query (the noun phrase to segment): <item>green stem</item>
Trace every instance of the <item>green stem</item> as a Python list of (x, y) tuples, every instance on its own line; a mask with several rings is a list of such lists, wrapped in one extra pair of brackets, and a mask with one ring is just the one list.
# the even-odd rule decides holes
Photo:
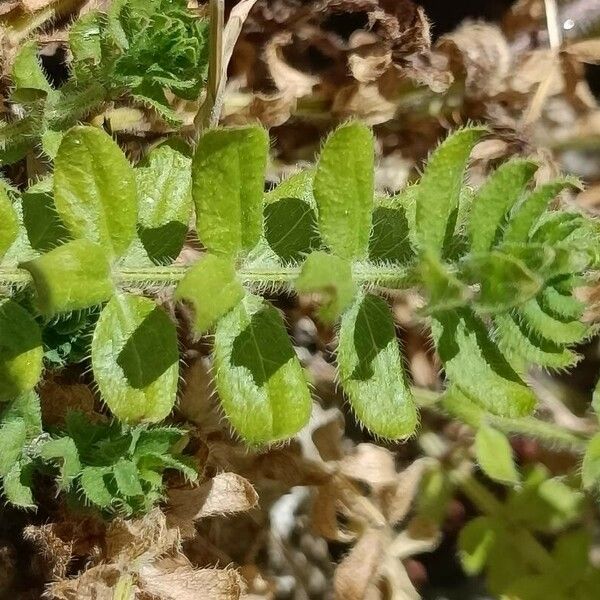
[[(185, 266), (154, 266), (148, 267), (115, 269), (114, 278), (117, 284), (125, 288), (156, 284), (167, 285), (175, 285), (182, 280), (189, 268)], [(357, 284), (374, 286), (391, 289), (405, 288), (410, 281), (407, 271), (401, 268), (357, 263), (353, 268), (353, 275)], [(251, 285), (264, 286), (273, 286), (291, 284), (297, 279), (300, 273), (300, 267), (242, 267), (238, 271), (238, 275), (243, 282)], [(16, 267), (10, 268), (0, 268), (0, 287), (10, 287), (27, 285), (32, 281), (28, 271)]]
[[(510, 515), (506, 511), (505, 507), (487, 488), (477, 481), (470, 470), (454, 471), (454, 480), (464, 494), (477, 508), (483, 514), (493, 517), (501, 518), (505, 522), (510, 522)], [(545, 573), (554, 568), (554, 562), (550, 554), (542, 544), (526, 529), (522, 527), (516, 527), (513, 533), (518, 542), (515, 548), (529, 565), (541, 573)]]

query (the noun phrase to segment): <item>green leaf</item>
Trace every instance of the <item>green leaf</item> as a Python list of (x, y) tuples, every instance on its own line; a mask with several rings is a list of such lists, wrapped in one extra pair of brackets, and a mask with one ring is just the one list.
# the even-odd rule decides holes
[(217, 254), (237, 255), (241, 251), (248, 251), (258, 243), (262, 230), (262, 213), (264, 178), (269, 144), (267, 132), (258, 126), (235, 129), (221, 129), (209, 131), (203, 135), (198, 144), (193, 161), (192, 173), (193, 183), (193, 197), (196, 209), (196, 225), (200, 239), (209, 250)]
[(275, 253), (285, 262), (298, 262), (312, 251), (318, 249), (321, 245), (318, 229), (315, 201), (312, 193), (314, 172), (310, 171), (301, 171), (281, 183), (265, 196), (264, 216), (265, 220), (265, 236), (268, 243)]
[(420, 248), (431, 250), (435, 254), (441, 254), (448, 230), (453, 231), (456, 213), (468, 159), (473, 148), (487, 129), (479, 127), (470, 127), (458, 131), (449, 136), (434, 152), (427, 163), (422, 177), (416, 189), (416, 223)]
[(367, 251), (370, 237), (374, 190), (374, 159), (373, 134), (367, 126), (357, 122), (353, 122), (339, 128), (331, 134), (325, 143), (320, 156), (314, 181), (314, 195), (318, 209), (319, 230), (324, 243), (335, 254), (347, 260), (364, 257)]
[(148, 254), (153, 261), (158, 263), (175, 259), (180, 252), (187, 234), (192, 208), (191, 181), (191, 159), (171, 144), (164, 144), (150, 152), (143, 164), (135, 170), (140, 207), (139, 214), (139, 236)]
[(384, 262), (405, 263), (412, 259), (414, 254), (410, 244), (409, 235), (409, 226), (405, 208), (398, 206), (392, 206), (380, 205), (375, 207), (373, 214), (373, 228), (369, 243), (369, 260), (376, 262)]
[(41, 458), (47, 461), (59, 459), (60, 463), (60, 470), (59, 487), (62, 489), (69, 489), (73, 480), (81, 471), (82, 466), (80, 462), (78, 450), (73, 439), (69, 437), (62, 437), (46, 441), (41, 449)]
[(579, 320), (582, 316), (585, 308), (585, 304), (570, 294), (563, 294), (554, 287), (548, 286), (543, 291), (539, 299), (540, 305), (543, 311), (555, 317), (559, 320)]
[(11, 77), (13, 85), (18, 89), (33, 89), (51, 93), (52, 89), (41, 66), (38, 57), (38, 47), (36, 41), (29, 41), (22, 45), (14, 60), (12, 70)]
[(136, 232), (137, 210), (136, 183), (133, 169), (116, 143), (102, 130), (87, 126), (78, 126), (71, 129), (64, 137), (56, 157), (54, 176), (54, 194), (56, 209), (73, 237), (88, 239), (103, 246), (115, 257), (123, 256), (133, 240)]
[(109, 508), (113, 502), (113, 496), (108, 487), (106, 479), (111, 471), (109, 467), (103, 467), (85, 466), (82, 471), (79, 480), (81, 489), (86, 499), (91, 503), (101, 508)]
[(483, 516), (471, 520), (461, 529), (458, 540), (459, 556), (462, 566), (466, 574), (472, 576), (476, 575), (482, 572), (488, 561), (490, 556), (490, 552), (496, 541), (498, 533), (496, 524), (492, 518)]
[(432, 321), (432, 329), (438, 352), (449, 381), (457, 385), (464, 394), (482, 407), (499, 416), (515, 418), (522, 417), (531, 413), (536, 405), (536, 398), (496, 346), (489, 338), (485, 325), (467, 309), (438, 315)]
[(197, 334), (203, 334), (215, 325), (218, 320), (226, 314), (240, 302), (244, 296), (244, 290), (237, 276), (232, 260), (225, 257), (221, 257), (209, 254), (204, 256), (188, 270), (176, 289), (175, 296), (177, 300), (188, 302), (194, 309), (194, 329)]
[(12, 399), (33, 389), (41, 376), (43, 352), (41, 334), (38, 325), (30, 314), (12, 299), (0, 300), (0, 402)]
[(471, 298), (470, 290), (463, 283), (459, 281), (454, 273), (431, 252), (425, 251), (421, 257), (421, 262), (419, 265), (419, 272), (423, 283), (429, 294), (429, 301), (426, 307), (426, 311), (431, 314), (441, 311), (451, 310), (458, 307), (465, 306)]
[(588, 489), (600, 487), (600, 434), (596, 434), (589, 442), (583, 459), (582, 468), (582, 474), (581, 472), (583, 486)]
[(358, 297), (352, 308), (343, 315), (339, 336), (338, 355), (338, 365), (341, 383), (353, 409), (361, 423), (378, 436), (388, 439), (404, 438), (413, 434), (418, 420), (415, 404), (404, 374), (404, 369), (390, 309), (384, 300), (372, 295)]
[(475, 452), (478, 464), (486, 475), (495, 481), (506, 484), (512, 485), (517, 484), (520, 480), (515, 464), (511, 446), (506, 436), (501, 432), (483, 423), (476, 433), (475, 444)]
[(31, 462), (24, 462), (26, 463), (16, 462), (3, 479), (3, 491), (9, 503), (15, 506), (26, 509), (35, 509), (35, 505), (31, 488), (31, 478), (33, 466)]
[(122, 459), (117, 462), (113, 468), (113, 473), (119, 491), (126, 497), (131, 497), (143, 495), (143, 490), (141, 484), (137, 467), (131, 460)]
[(323, 320), (331, 322), (338, 318), (352, 302), (356, 291), (356, 287), (352, 278), (352, 272), (350, 263), (340, 257), (319, 251), (309, 255), (304, 263), (300, 274), (295, 283), (295, 287), (299, 293), (321, 293), (323, 303), (319, 313)]
[(14, 420), (22, 420), (26, 423), (27, 439), (31, 439), (42, 433), (41, 410), (40, 400), (35, 391), (29, 391), (17, 397), (9, 403), (5, 403), (0, 406), (0, 423), (7, 423)]
[(477, 311), (484, 313), (493, 312), (500, 312), (524, 303), (535, 296), (541, 288), (543, 282), (521, 261), (509, 255), (494, 251), (488, 253), (468, 256), (462, 265), (460, 277), (468, 285), (479, 284), (479, 293), (473, 301)]
[(217, 389), (225, 412), (236, 431), (249, 442), (259, 444), (289, 438), (301, 429), (307, 422), (311, 412), (311, 397), (301, 365), (296, 357), (280, 315), (276, 309), (255, 296), (247, 296), (244, 300), (218, 323), (215, 335), (214, 354)]
[(88, 240), (82, 239), (69, 242), (20, 266), (31, 274), (35, 288), (37, 306), (44, 315), (49, 316), (91, 307), (110, 299), (114, 292), (114, 285), (111, 278), (111, 272), (106, 251), (103, 247)]
[(526, 197), (512, 212), (510, 218), (503, 235), (503, 241), (506, 243), (523, 243), (527, 241), (536, 224), (544, 213), (552, 199), (556, 197), (560, 192), (569, 187), (580, 187), (580, 184), (574, 178), (567, 178), (540, 186)]
[(18, 234), (18, 219), (4, 186), (0, 182), (0, 222), (2, 225), (0, 228), (0, 261), (7, 251), (16, 239)]
[(69, 30), (69, 49), (73, 57), (72, 66), (75, 76), (80, 82), (88, 79), (90, 75), (90, 71), (99, 64), (102, 58), (100, 14), (96, 11), (92, 11), (78, 19), (72, 24)]
[(101, 313), (92, 339), (92, 365), (95, 378), (103, 398), (114, 415), (125, 423), (156, 422), (166, 417), (175, 404), (178, 380), (178, 353), (176, 328), (166, 313), (151, 300), (134, 295), (122, 294), (113, 297)]
[(572, 320), (568, 321), (559, 320), (550, 315), (543, 310), (537, 298), (533, 298), (518, 308), (518, 313), (522, 319), (525, 326), (531, 331), (543, 338), (556, 344), (574, 344), (583, 341), (591, 332), (589, 326), (579, 321)]
[(27, 425), (24, 419), (20, 418), (14, 418), (1, 424), (0, 429), (0, 477), (6, 476), (21, 456), (28, 437)]
[(529, 331), (512, 315), (508, 313), (494, 316), (494, 320), (496, 327), (496, 338), (500, 349), (507, 357), (515, 369), (523, 373), (530, 364), (553, 369), (563, 369), (572, 367), (580, 360), (580, 356), (568, 349), (548, 341)]
[(27, 232), (27, 236), (32, 248), (39, 252), (47, 252), (68, 239), (68, 232), (58, 216), (51, 193), (36, 191), (30, 189), (22, 195), (23, 224)]
[(497, 233), (501, 226), (508, 211), (513, 207), (524, 191), (526, 185), (531, 179), (537, 168), (536, 164), (530, 161), (521, 159), (513, 159), (503, 164), (489, 177), (476, 194), (471, 208), (469, 222), (469, 235), (471, 242), (471, 251), (475, 253), (483, 253), (491, 249), (496, 239)]

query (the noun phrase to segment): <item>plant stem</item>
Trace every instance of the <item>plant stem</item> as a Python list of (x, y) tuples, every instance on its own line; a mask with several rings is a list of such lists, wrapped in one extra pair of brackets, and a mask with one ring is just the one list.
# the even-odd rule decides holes
[[(134, 268), (129, 267), (115, 269), (113, 277), (117, 285), (127, 289), (155, 284), (168, 285), (175, 285), (181, 281), (190, 267), (184, 266), (153, 266)], [(353, 274), (356, 284), (393, 289), (407, 288), (411, 280), (410, 273), (402, 267), (373, 265), (361, 263), (356, 263), (353, 267)], [(300, 267), (272, 266), (265, 267), (249, 266), (238, 269), (238, 275), (244, 283), (265, 287), (292, 284), (300, 273)], [(15, 267), (0, 268), (0, 287), (19, 287), (31, 283), (31, 278), (28, 271)]]

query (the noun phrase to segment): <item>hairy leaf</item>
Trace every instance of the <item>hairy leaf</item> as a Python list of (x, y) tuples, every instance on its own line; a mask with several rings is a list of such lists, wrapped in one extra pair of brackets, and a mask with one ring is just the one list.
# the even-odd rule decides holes
[(503, 164), (489, 177), (476, 194), (471, 208), (469, 222), (469, 234), (471, 242), (471, 251), (475, 253), (485, 252), (491, 249), (507, 212), (513, 207), (523, 193), (526, 185), (531, 179), (538, 166), (533, 162), (521, 159), (514, 159)]
[(529, 364), (534, 364), (542, 367), (558, 369), (569, 368), (575, 365), (581, 357), (572, 351), (557, 344), (552, 343), (529, 331), (510, 313), (495, 315), (494, 320), (496, 327), (496, 338), (500, 349), (507, 357), (515, 369), (524, 372)]
[(23, 418), (15, 418), (3, 422), (0, 426), (0, 477), (6, 476), (21, 456), (28, 437), (27, 424)]
[(209, 131), (200, 138), (193, 161), (192, 173), (193, 183), (193, 197), (196, 209), (196, 226), (201, 241), (211, 252), (236, 256), (239, 252), (251, 250), (258, 243), (262, 229), (262, 212), (264, 177), (267, 159), (269, 141), (266, 131), (259, 127), (247, 127), (236, 129), (221, 129)]
[(39, 327), (29, 313), (12, 299), (0, 300), (0, 402), (12, 399), (33, 389), (40, 377), (42, 370), (43, 351)]
[(150, 258), (157, 263), (175, 259), (181, 250), (187, 233), (192, 209), (191, 182), (191, 159), (172, 145), (164, 144), (150, 152), (143, 164), (135, 170), (140, 207), (139, 220), (139, 236)]
[(356, 287), (353, 281), (350, 263), (337, 256), (318, 251), (309, 255), (304, 263), (300, 274), (295, 283), (295, 288), (302, 293), (321, 293), (323, 304), (319, 312), (320, 316), (326, 321), (333, 321), (338, 318), (351, 303), (354, 297)]
[(536, 405), (535, 397), (499, 350), (490, 340), (484, 324), (469, 311), (464, 310), (451, 313), (438, 314), (431, 325), (438, 352), (449, 380), (457, 386), (468, 397), (494, 414), (507, 417), (521, 417), (531, 413)]
[(27, 232), (27, 236), (32, 248), (39, 252), (48, 252), (68, 239), (68, 232), (58, 216), (51, 193), (30, 188), (22, 197), (23, 224)]
[(526, 327), (541, 337), (556, 344), (572, 344), (581, 342), (591, 333), (589, 327), (580, 321), (571, 320), (565, 321), (555, 318), (543, 310), (537, 298), (533, 298), (527, 302), (518, 309), (518, 313)]
[(390, 310), (385, 301), (372, 295), (361, 295), (343, 317), (340, 329), (338, 351), (338, 362), (341, 384), (359, 420), (373, 433), (387, 439), (395, 439), (407, 437), (413, 434), (418, 420), (415, 404), (405, 377), (400, 351)]
[(152, 301), (142, 297), (126, 294), (122, 294), (113, 297), (101, 313), (92, 339), (92, 365), (95, 378), (103, 398), (114, 415), (124, 422), (131, 423), (160, 421), (168, 415), (175, 403), (178, 379), (178, 363), (179, 359), (175, 326), (166, 313)]
[(31, 509), (35, 509), (35, 505), (31, 488), (32, 463), (29, 461), (24, 462), (16, 462), (3, 479), (3, 488), (4, 494), (9, 503), (20, 508)]
[(600, 486), (600, 434), (596, 434), (589, 442), (583, 459), (581, 477), (582, 475), (582, 482), (585, 488), (596, 488)]
[(107, 467), (103, 467), (85, 466), (82, 471), (79, 480), (80, 486), (86, 500), (91, 503), (101, 508), (109, 508), (113, 503), (114, 499), (112, 494), (107, 485), (107, 479), (111, 470)]
[(236, 431), (249, 442), (259, 444), (284, 439), (294, 435), (308, 420), (311, 408), (311, 399), (304, 373), (296, 357), (280, 316), (276, 309), (257, 297), (248, 296), (217, 324), (214, 351), (217, 389), (226, 414)]
[(22, 268), (30, 272), (34, 282), (37, 306), (42, 313), (47, 316), (88, 308), (110, 299), (114, 291), (110, 268), (106, 251), (102, 246), (85, 239), (80, 239), (69, 242), (33, 260), (22, 264)]
[(113, 468), (113, 474), (119, 491), (126, 497), (140, 496), (144, 493), (142, 487), (137, 467), (133, 461), (122, 459), (117, 462)]
[(523, 262), (509, 255), (494, 251), (489, 253), (469, 255), (465, 260), (461, 268), (461, 277), (467, 284), (479, 284), (479, 292), (474, 301), (474, 305), (479, 312), (499, 312), (524, 303), (535, 296), (541, 288), (543, 281), (529, 270)]
[(63, 489), (69, 489), (74, 478), (79, 475), (81, 468), (78, 451), (74, 441), (69, 437), (60, 437), (45, 442), (41, 449), (41, 458), (47, 461), (56, 460), (60, 461), (60, 470), (59, 487)]
[(17, 89), (33, 89), (48, 93), (52, 91), (52, 89), (41, 66), (38, 56), (38, 49), (36, 41), (29, 41), (22, 45), (14, 60), (11, 76), (13, 83)]
[(483, 423), (477, 431), (475, 442), (475, 452), (478, 463), (485, 474), (492, 479), (501, 483), (510, 484), (515, 484), (519, 482), (520, 478), (515, 465), (511, 446), (506, 436), (501, 432)]
[(0, 230), (0, 261), (7, 251), (16, 239), (18, 234), (18, 219), (4, 186), (0, 182), (0, 221), (1, 225)]
[(373, 207), (374, 185), (374, 153), (372, 132), (364, 125), (356, 122), (339, 127), (327, 140), (320, 155), (314, 180), (314, 195), (318, 209), (319, 230), (326, 246), (335, 254), (347, 260), (364, 257), (368, 248)]
[(121, 257), (131, 244), (135, 235), (137, 216), (137, 201), (134, 171), (127, 159), (116, 143), (105, 133), (99, 129), (87, 126), (76, 126), (68, 132), (61, 143), (55, 163), (54, 182), (54, 195), (57, 211), (74, 238), (85, 238), (102, 245), (115, 257)]
[(312, 251), (318, 249), (321, 245), (318, 229), (315, 203), (312, 191), (314, 175), (312, 171), (301, 171), (281, 183), (265, 196), (264, 218), (265, 236), (268, 243), (275, 253), (285, 262), (298, 262)]
[(199, 260), (187, 273), (179, 284), (175, 293), (176, 299), (188, 302), (193, 307), (194, 315), (194, 329), (197, 334), (203, 334), (215, 325), (217, 321), (241, 301), (244, 296), (244, 290), (238, 279), (232, 260), (227, 258), (213, 255), (206, 255)]
[(508, 223), (503, 234), (503, 241), (506, 243), (523, 243), (527, 241), (531, 232), (547, 208), (552, 199), (556, 197), (560, 192), (569, 187), (576, 186), (580, 186), (577, 181), (571, 178), (567, 178), (540, 186), (526, 197), (512, 212)]
[(448, 230), (453, 231), (456, 213), (468, 159), (473, 148), (477, 142), (486, 131), (483, 127), (470, 127), (458, 131), (447, 138), (434, 152), (427, 163), (422, 177), (416, 189), (416, 222), (419, 246), (436, 254), (441, 254)]
[(466, 305), (471, 297), (469, 289), (456, 276), (449, 268), (446, 264), (442, 263), (435, 255), (426, 250), (421, 257), (420, 269), (420, 273), (423, 283), (429, 294), (429, 301), (426, 308), (428, 313), (432, 313), (449, 310)]
[(413, 256), (413, 251), (410, 244), (409, 235), (409, 225), (405, 208), (401, 206), (394, 206), (392, 201), (375, 207), (373, 214), (372, 232), (369, 243), (369, 259), (375, 262), (382, 261), (386, 262), (407, 263)]
[(462, 528), (458, 539), (459, 555), (462, 567), (468, 575), (476, 575), (482, 571), (489, 559), (490, 551), (494, 545), (497, 537), (497, 528), (495, 523), (492, 518), (483, 516), (471, 520)]

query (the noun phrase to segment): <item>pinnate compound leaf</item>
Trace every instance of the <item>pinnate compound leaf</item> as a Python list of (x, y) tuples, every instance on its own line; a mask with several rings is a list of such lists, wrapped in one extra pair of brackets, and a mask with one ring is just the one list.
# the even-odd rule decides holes
[(580, 187), (581, 185), (576, 179), (570, 178), (566, 178), (540, 186), (525, 197), (523, 201), (513, 209), (508, 223), (503, 234), (503, 241), (506, 243), (525, 243), (528, 239), (530, 234), (546, 210), (550, 202), (562, 191), (570, 187)]
[(197, 334), (203, 334), (213, 327), (220, 318), (226, 314), (240, 302), (244, 296), (244, 290), (237, 277), (233, 262), (230, 258), (213, 255), (206, 255), (190, 268), (177, 288), (175, 295), (176, 299), (187, 302), (192, 306), (194, 313), (194, 329)]
[(478, 464), (486, 475), (495, 481), (506, 484), (515, 484), (519, 482), (520, 478), (515, 464), (511, 446), (505, 434), (483, 423), (476, 433), (475, 444), (475, 452)]
[(526, 416), (532, 412), (537, 402), (534, 395), (497, 347), (490, 339), (485, 326), (473, 313), (467, 310), (462, 310), (436, 315), (432, 322), (432, 330), (438, 352), (449, 381), (454, 384), (468, 397), (494, 414), (501, 416), (515, 418)]
[(469, 284), (479, 284), (479, 292), (473, 303), (477, 311), (482, 313), (491, 312), (500, 312), (524, 303), (535, 296), (541, 288), (543, 282), (521, 261), (509, 255), (495, 251), (487, 253), (469, 255), (461, 268), (461, 279)]
[(138, 206), (134, 170), (119, 147), (108, 134), (97, 128), (88, 126), (76, 126), (68, 131), (61, 143), (55, 162), (54, 181), (54, 196), (56, 208), (62, 220), (74, 238), (86, 238), (105, 247), (113, 257), (121, 257), (126, 251), (135, 237)]
[(359, 421), (375, 434), (387, 439), (396, 439), (408, 437), (414, 433), (418, 418), (415, 403), (405, 378), (401, 355), (390, 310), (384, 300), (372, 295), (361, 295), (343, 316), (339, 335), (338, 356), (338, 366), (342, 386)]
[(31, 261), (22, 264), (21, 267), (29, 271), (33, 279), (35, 290), (37, 306), (42, 313), (47, 316), (88, 308), (106, 301), (113, 295), (114, 289), (107, 252), (102, 246), (85, 239), (80, 239), (69, 242)]
[(18, 232), (18, 218), (6, 191), (3, 185), (0, 182), (0, 261), (17, 238)]
[(458, 131), (449, 136), (434, 152), (427, 163), (422, 177), (416, 189), (416, 222), (419, 246), (423, 249), (428, 249), (436, 254), (441, 254), (449, 229), (454, 230), (453, 216), (457, 210), (467, 162), (473, 148), (477, 142), (486, 132), (486, 128), (470, 127)]
[(311, 407), (311, 397), (302, 368), (295, 354), (281, 317), (277, 310), (257, 297), (249, 295), (219, 322), (216, 329), (214, 351), (217, 389), (225, 412), (236, 431), (249, 442), (259, 444), (285, 439), (293, 435), (305, 425), (310, 415)]
[(352, 302), (356, 291), (356, 287), (352, 278), (352, 272), (350, 263), (340, 257), (319, 251), (309, 255), (304, 263), (300, 274), (295, 284), (295, 288), (302, 293), (321, 293), (323, 304), (319, 312), (320, 316), (326, 321), (335, 321)]
[(40, 329), (31, 315), (12, 299), (0, 300), (0, 402), (12, 399), (33, 389), (41, 376), (42, 368), (43, 350)]
[(140, 204), (139, 219), (139, 236), (148, 254), (152, 260), (159, 263), (175, 259), (181, 250), (187, 233), (192, 209), (191, 180), (191, 159), (173, 145), (164, 144), (150, 152), (142, 165), (135, 169), (138, 195)]
[(121, 294), (113, 297), (103, 310), (97, 323), (92, 342), (92, 364), (94, 375), (103, 399), (116, 417), (125, 423), (158, 422), (167, 416), (175, 404), (178, 380), (178, 352), (176, 328), (166, 313), (151, 300), (130, 294)]
[(471, 242), (471, 252), (480, 253), (486, 252), (492, 248), (498, 231), (502, 225), (506, 214), (520, 198), (526, 185), (531, 179), (537, 167), (535, 163), (521, 159), (513, 159), (501, 165), (486, 181), (476, 194), (471, 208), (469, 222), (469, 235)]
[(586, 488), (600, 488), (600, 434), (596, 434), (589, 442), (583, 459), (581, 476), (583, 485)]
[(78, 450), (73, 439), (69, 437), (61, 437), (45, 442), (41, 450), (41, 458), (47, 461), (58, 460), (60, 465), (60, 470), (59, 487), (62, 489), (68, 489), (75, 477), (79, 475), (82, 467), (80, 462)]
[(218, 129), (206, 132), (200, 140), (194, 156), (192, 168), (192, 190), (196, 211), (196, 226), (201, 241), (212, 253), (236, 256), (241, 251), (250, 251), (258, 242), (262, 231), (264, 178), (267, 160), (269, 141), (266, 131), (259, 127), (246, 127), (237, 129)]
[(367, 252), (371, 228), (374, 194), (374, 158), (373, 135), (368, 126), (355, 122), (343, 126), (334, 131), (327, 140), (320, 155), (314, 180), (314, 195), (318, 209), (318, 218), (320, 234), (326, 246), (335, 254), (347, 260), (363, 257)]
[(493, 547), (497, 538), (497, 526), (491, 517), (478, 517), (468, 522), (461, 530), (458, 541), (459, 555), (460, 560), (465, 573), (472, 576), (480, 573), (485, 567), (490, 555), (490, 551)]

